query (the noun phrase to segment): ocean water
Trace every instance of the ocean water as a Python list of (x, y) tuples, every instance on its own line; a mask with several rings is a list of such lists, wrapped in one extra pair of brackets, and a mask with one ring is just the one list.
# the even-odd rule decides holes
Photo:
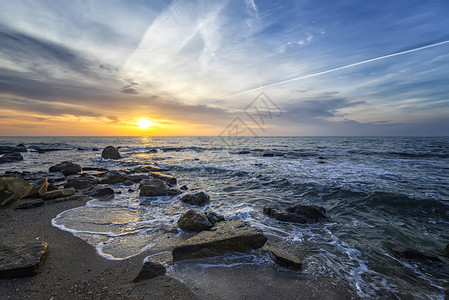
[[(442, 255), (449, 238), (449, 137), (236, 137), (232, 138), (210, 137), (1, 137), (0, 145), (15, 145), (24, 142), (30, 149), (35, 145), (44, 148), (63, 148), (68, 150), (42, 153), (32, 152), (24, 153), (24, 161), (0, 165), (0, 173), (9, 170), (45, 171), (50, 166), (65, 160), (76, 162), (85, 167), (104, 167), (110, 169), (126, 169), (145, 164), (154, 163), (171, 168), (170, 173), (176, 177), (180, 185), (187, 185), (190, 191), (204, 191), (210, 195), (211, 203), (206, 209), (211, 209), (230, 219), (241, 219), (263, 230), (270, 240), (302, 258), (304, 263), (304, 270), (296, 274), (290, 271), (289, 275), (318, 280), (325, 277), (348, 283), (360, 297), (374, 298), (384, 295), (400, 297), (406, 292), (420, 299), (443, 299), (449, 288), (449, 264), (400, 260), (391, 255), (390, 248), (398, 246), (415, 248), (431, 255)], [(184, 232), (176, 235), (171, 233), (180, 215), (190, 207), (178, 201), (180, 197), (139, 197), (137, 184), (133, 186), (114, 185), (115, 190), (123, 192), (110, 201), (91, 200), (84, 206), (61, 213), (52, 222), (54, 226), (72, 233), (96, 246), (98, 254), (108, 259), (125, 259), (147, 250), (157, 256), (185, 238)], [(281, 209), (296, 203), (314, 204), (326, 207), (329, 221), (306, 225), (279, 222), (262, 215), (263, 205), (272, 205)], [(258, 265), (263, 267), (271, 263), (265, 256), (255, 253), (210, 259), (197, 264), (193, 268), (211, 269)], [(76, 150), (78, 147), (103, 148), (108, 145), (119, 146), (123, 159), (114, 161), (101, 159), (101, 152)], [(170, 267), (169, 273), (189, 283), (181, 270), (186, 267), (182, 262)], [(178, 151), (161, 151), (170, 147), (183, 148)], [(264, 157), (264, 153), (273, 153), (274, 157)]]

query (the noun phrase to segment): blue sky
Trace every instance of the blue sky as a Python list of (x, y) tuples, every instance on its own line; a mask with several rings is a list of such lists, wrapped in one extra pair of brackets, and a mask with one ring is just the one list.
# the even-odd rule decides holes
[[(218, 135), (237, 117), (252, 129), (241, 134), (272, 135), (449, 135), (449, 2), (444, 0), (432, 1), (259, 1), (255, 0), (201, 1), (1, 1), (0, 24), (0, 135), (118, 135), (127, 134), (188, 135)], [(146, 132), (135, 131), (135, 123), (141, 118), (151, 119), (158, 125)], [(271, 100), (248, 107), (262, 91)], [(263, 127), (253, 121), (263, 114)]]

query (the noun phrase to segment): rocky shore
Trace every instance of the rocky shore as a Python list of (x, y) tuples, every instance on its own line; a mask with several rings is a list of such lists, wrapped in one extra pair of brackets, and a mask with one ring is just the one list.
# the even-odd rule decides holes
[[(4, 172), (0, 177), (0, 233), (3, 238), (0, 247), (0, 299), (65, 299), (70, 298), (97, 299), (260, 299), (269, 294), (271, 299), (353, 299), (358, 297), (347, 285), (333, 280), (310, 283), (302, 273), (302, 261), (279, 242), (264, 235), (263, 231), (239, 220), (227, 220), (222, 216), (210, 210), (205, 211), (200, 208), (214, 200), (204, 192), (191, 193), (186, 186), (179, 187), (175, 177), (167, 173), (168, 169), (154, 164), (142, 165), (130, 169), (112, 170), (101, 168), (85, 168), (74, 162), (63, 161), (50, 167), (48, 171), (34, 172)], [(117, 185), (129, 186), (139, 184), (139, 197), (175, 196), (191, 208), (182, 212), (177, 224), (180, 231), (190, 233), (189, 237), (170, 249), (171, 255), (144, 259), (150, 252), (144, 252), (127, 260), (117, 261), (107, 260), (98, 255), (93, 247), (80, 239), (51, 225), (51, 220), (65, 210), (83, 205), (92, 198), (108, 200), (114, 198)], [(274, 285), (268, 290), (261, 285), (268, 275), (259, 274), (257, 270), (238, 268), (232, 271), (222, 272), (220, 280), (231, 282), (240, 277), (240, 283), (236, 283), (236, 292), (226, 291), (226, 287), (216, 281), (213, 293), (192, 289), (174, 277), (167, 275), (167, 267), (175, 266), (187, 260), (187, 265), (198, 259), (220, 256), (236, 252), (252, 252), (271, 261), (272, 265), (261, 267), (271, 278), (267, 280)], [(312, 205), (297, 204), (281, 210), (275, 207), (259, 208), (266, 216), (282, 222), (309, 223), (325, 222), (329, 219), (324, 208)], [(118, 149), (108, 145), (100, 155), (105, 159), (122, 159)], [(8, 162), (26, 147), (22, 144), (10, 149), (1, 149), (5, 154)], [(411, 250), (392, 249), (392, 254), (409, 260)], [(415, 254), (410, 258), (428, 260), (436, 259), (428, 256)], [(239, 287), (241, 282), (248, 282), (246, 286)], [(295, 286), (284, 286), (287, 282)]]

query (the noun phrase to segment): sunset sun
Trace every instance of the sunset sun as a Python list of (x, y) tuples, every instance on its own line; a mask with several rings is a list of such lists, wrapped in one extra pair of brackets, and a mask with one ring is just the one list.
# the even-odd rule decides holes
[(140, 129), (148, 129), (150, 127), (155, 125), (156, 124), (152, 121), (147, 119), (140, 119), (139, 122), (136, 123), (136, 125), (138, 125)]

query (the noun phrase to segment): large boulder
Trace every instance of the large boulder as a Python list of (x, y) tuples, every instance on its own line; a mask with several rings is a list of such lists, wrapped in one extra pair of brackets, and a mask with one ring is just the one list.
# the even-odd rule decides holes
[(101, 184), (113, 184), (126, 182), (128, 179), (122, 172), (115, 170), (111, 171), (110, 171), (107, 173), (105, 175), (100, 181)]
[(189, 210), (184, 213), (183, 213), (178, 221), (178, 226), (182, 229), (188, 231), (200, 232), (206, 230), (210, 230), (213, 226), (213, 225), (205, 214), (193, 210)]
[(139, 273), (133, 281), (138, 282), (144, 280), (152, 279), (158, 276), (162, 276), (166, 274), (166, 269), (162, 264), (155, 262), (153, 262), (147, 259), (148, 260), (145, 260), (143, 265), (142, 268)]
[(96, 186), (90, 191), (89, 196), (94, 197), (104, 197), (106, 196), (111, 197), (111, 195), (114, 195), (114, 190), (107, 184), (101, 184)]
[(115, 147), (111, 146), (107, 146), (102, 152), (102, 158), (109, 159), (120, 159), (121, 157), (120, 153), (119, 152)]
[(0, 245), (0, 279), (5, 279), (31, 276), (37, 274), (47, 255), (47, 244), (39, 241), (34, 241), (25, 245), (14, 246), (12, 247), (4, 245)]
[(202, 192), (200, 192), (193, 194), (189, 193), (185, 195), (182, 196), (180, 200), (185, 203), (192, 205), (200, 206), (204, 206), (205, 204), (209, 203), (210, 199), (210, 198), (206, 193)]
[(147, 179), (142, 181), (139, 188), (140, 188), (140, 196), (164, 196), (177, 195), (181, 193), (179, 189), (172, 187), (166, 182), (160, 179), (152, 178), (154, 179)]
[(231, 220), (218, 223), (211, 231), (203, 231), (192, 237), (176, 245), (172, 252), (173, 260), (177, 261), (185, 259), (207, 257), (219, 255), (229, 252), (247, 252), (261, 247), (266, 243), (267, 239), (263, 234), (262, 230), (253, 228), (241, 221), (235, 220)]
[(42, 199), (47, 200), (65, 197), (73, 195), (76, 191), (75, 188), (72, 187), (70, 188), (58, 190), (48, 191), (41, 194)]
[(76, 174), (80, 172), (81, 172), (81, 166), (78, 164), (73, 163), (68, 161), (65, 161), (50, 167), (49, 170), (51, 172), (62, 172), (64, 176), (68, 176)]
[(159, 172), (151, 172), (150, 174), (151, 176), (165, 181), (172, 185), (176, 185), (177, 184), (177, 180), (174, 176), (166, 174)]
[(326, 219), (326, 212), (324, 208), (319, 206), (313, 205), (303, 205), (299, 204), (288, 207), (285, 212), (280, 211), (272, 207), (266, 206), (263, 209), (263, 213), (268, 216), (274, 219), (285, 222), (293, 222), (305, 224), (308, 223), (315, 222)]
[(16, 177), (0, 177), (0, 206), (4, 206), (12, 203), (28, 194), (32, 187), (26, 180)]
[(5, 163), (21, 161), (23, 160), (23, 156), (19, 153), (17, 152), (13, 152), (15, 153), (8, 153), (1, 155), (0, 156), (0, 163)]
[(397, 257), (402, 259), (423, 260), (429, 260), (435, 262), (441, 262), (441, 259), (435, 256), (432, 256), (421, 252), (415, 249), (404, 247), (393, 247), (395, 248), (391, 248), (391, 252)]

